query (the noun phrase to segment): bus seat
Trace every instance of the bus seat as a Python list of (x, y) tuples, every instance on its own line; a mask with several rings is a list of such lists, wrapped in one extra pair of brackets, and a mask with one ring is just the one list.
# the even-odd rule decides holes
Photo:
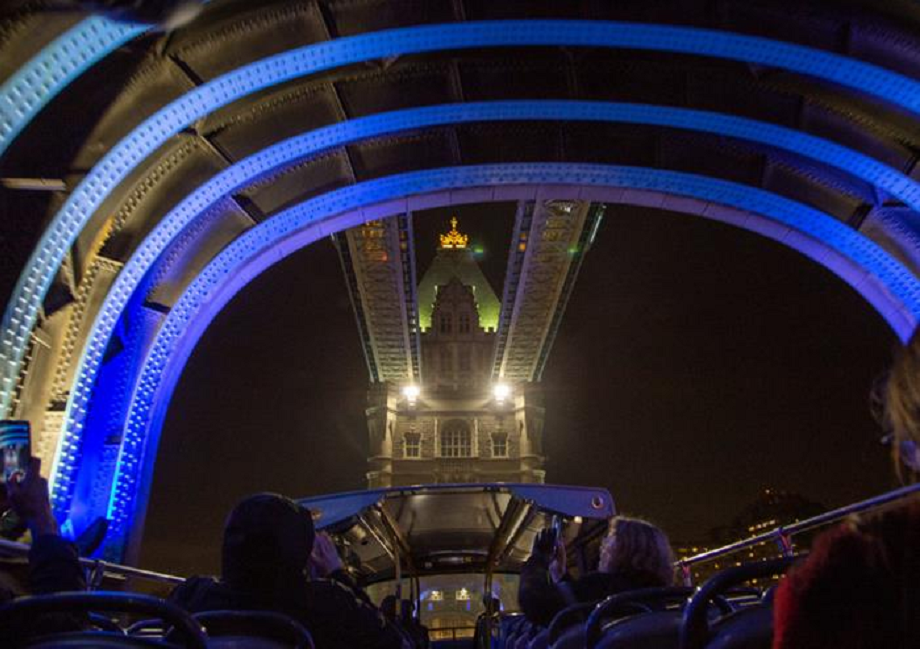
[(585, 645), (585, 628), (583, 624), (577, 624), (564, 630), (554, 644), (551, 645), (550, 649), (584, 649)]
[(595, 647), (599, 649), (674, 649), (678, 646), (680, 628), (682, 621), (682, 610), (669, 610), (643, 613), (616, 620), (604, 627), (600, 640)]
[(15, 644), (15, 647), (23, 649), (147, 649), (155, 648), (160, 649), (179, 649), (185, 645), (169, 643), (159, 639), (140, 637), (133, 637), (118, 633), (95, 631), (84, 631), (40, 637)]
[(706, 644), (706, 649), (770, 649), (772, 645), (773, 633), (773, 613), (772, 606), (766, 605), (761, 605), (743, 609), (724, 617), (711, 627), (712, 639)]
[(526, 649), (548, 649), (549, 645), (549, 629), (542, 629), (531, 639)]
[(265, 611), (245, 611), (224, 610), (198, 613), (192, 617), (206, 629), (209, 648), (236, 649), (314, 649), (313, 640), (309, 633), (299, 622), (283, 614)]

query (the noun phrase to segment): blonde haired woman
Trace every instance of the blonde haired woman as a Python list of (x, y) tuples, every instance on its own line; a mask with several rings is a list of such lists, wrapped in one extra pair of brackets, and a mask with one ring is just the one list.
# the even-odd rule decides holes
[(898, 352), (887, 382), (884, 407), (885, 423), (892, 431), (893, 441), (891, 445), (896, 473), (905, 482), (915, 482), (920, 476), (920, 328), (913, 335), (909, 343)]
[(644, 520), (618, 515), (610, 520), (608, 531), (601, 543), (601, 553), (598, 571), (587, 574), (577, 580), (572, 580), (565, 572), (566, 560), (564, 544), (552, 528), (544, 529), (537, 535), (531, 556), (522, 568), (519, 592), (519, 602), (526, 617), (535, 624), (546, 626), (559, 611), (572, 603), (598, 601), (610, 595), (636, 589), (672, 585), (674, 578), (674, 556), (667, 537), (661, 529)]
[[(814, 543), (807, 559), (788, 573), (777, 589), (774, 608), (774, 649), (918, 649), (920, 643), (920, 499), (914, 498), (907, 503), (893, 505), (877, 514), (853, 518), (822, 534)], [(890, 435), (895, 472), (903, 482), (915, 482), (920, 476), (920, 332), (919, 328), (896, 357), (885, 387), (881, 422)]]

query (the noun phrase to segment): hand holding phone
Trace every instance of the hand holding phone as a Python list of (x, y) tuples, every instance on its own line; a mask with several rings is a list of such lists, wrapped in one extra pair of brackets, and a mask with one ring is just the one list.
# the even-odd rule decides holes
[(23, 476), (13, 475), (6, 486), (10, 503), (13, 510), (31, 531), (34, 538), (40, 535), (57, 535), (59, 531), (51, 507), (47, 480), (41, 476), (41, 462), (39, 458), (31, 457)]
[(31, 453), (31, 438), (30, 425), (28, 421), (14, 420), (0, 420), (0, 450), (3, 456), (3, 466), (0, 478), (5, 485), (12, 479), (20, 481), (25, 478), (29, 468)]

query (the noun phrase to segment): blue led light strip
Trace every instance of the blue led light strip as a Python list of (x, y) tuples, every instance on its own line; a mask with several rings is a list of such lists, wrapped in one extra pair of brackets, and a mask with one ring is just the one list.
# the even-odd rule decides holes
[(852, 174), (882, 188), (903, 200), (914, 209), (920, 210), (920, 184), (906, 176), (869, 157), (826, 140), (763, 122), (716, 113), (640, 104), (551, 100), (521, 100), (433, 106), (383, 113), (336, 124), (290, 138), (253, 155), (222, 171), (187, 197), (163, 217), (151, 234), (143, 241), (116, 279), (94, 323), (81, 356), (67, 410), (59, 453), (52, 472), (56, 505), (62, 510), (66, 505), (76, 466), (65, 459), (74, 457), (80, 443), (77, 425), (82, 424), (101, 360), (115, 326), (130, 297), (158, 257), (191, 222), (222, 198), (264, 175), (302, 158), (361, 140), (412, 129), (467, 122), (515, 120), (557, 120), (638, 123), (697, 130), (760, 142), (818, 160)]
[(46, 46), (6, 81), (0, 88), (0, 157), (25, 127), (44, 106), (63, 89), (90, 67), (123, 44), (144, 32), (146, 27), (121, 23), (98, 17), (91, 17), (80, 22)]
[(882, 99), (913, 112), (920, 112), (920, 83), (885, 69), (830, 53), (768, 39), (695, 28), (612, 22), (556, 20), (508, 20), (420, 26), (358, 35), (296, 49), (239, 68), (196, 88), (147, 119), (107, 154), (82, 181), (49, 226), (25, 268), (5, 312), (0, 343), (0, 414), (8, 413), (16, 377), (43, 298), (68, 249), (84, 225), (109, 193), (145, 158), (170, 137), (208, 113), (246, 95), (298, 77), (352, 63), (414, 53), (478, 47), (524, 46), (557, 46), (623, 48), (666, 51), (739, 60), (786, 69), (822, 78)]
[[(144, 464), (155, 458), (155, 448), (147, 448), (148, 436), (157, 439), (160, 431), (149, 428), (152, 420), (159, 426), (168, 401), (157, 397), (170, 394), (183, 364), (197, 339), (182, 339), (192, 331), (196, 338), (236, 292), (265, 268), (297, 248), (282, 242), (307, 228), (318, 235), (330, 233), (329, 218), (355, 209), (413, 195), (466, 187), (561, 184), (630, 188), (679, 195), (716, 203), (759, 214), (816, 239), (865, 268), (875, 268), (878, 278), (916, 318), (920, 315), (920, 286), (917, 279), (893, 257), (851, 228), (820, 211), (760, 189), (686, 173), (630, 167), (565, 163), (522, 163), (446, 168), (401, 174), (353, 185), (298, 204), (247, 231), (218, 254), (187, 288), (156, 335), (137, 380), (120, 453), (108, 513), (112, 521), (111, 540), (123, 539), (133, 512)], [(261, 256), (262, 266), (253, 267), (250, 260)]]

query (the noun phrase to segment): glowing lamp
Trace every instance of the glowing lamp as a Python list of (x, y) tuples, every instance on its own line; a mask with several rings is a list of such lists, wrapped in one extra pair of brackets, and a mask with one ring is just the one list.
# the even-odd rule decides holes
[(511, 392), (511, 388), (506, 384), (497, 384), (493, 386), (493, 395), (495, 399), (498, 403), (503, 403), (510, 396)]
[(416, 385), (407, 385), (402, 388), (402, 394), (407, 400), (410, 405), (415, 405), (416, 402), (420, 394), (420, 388)]

